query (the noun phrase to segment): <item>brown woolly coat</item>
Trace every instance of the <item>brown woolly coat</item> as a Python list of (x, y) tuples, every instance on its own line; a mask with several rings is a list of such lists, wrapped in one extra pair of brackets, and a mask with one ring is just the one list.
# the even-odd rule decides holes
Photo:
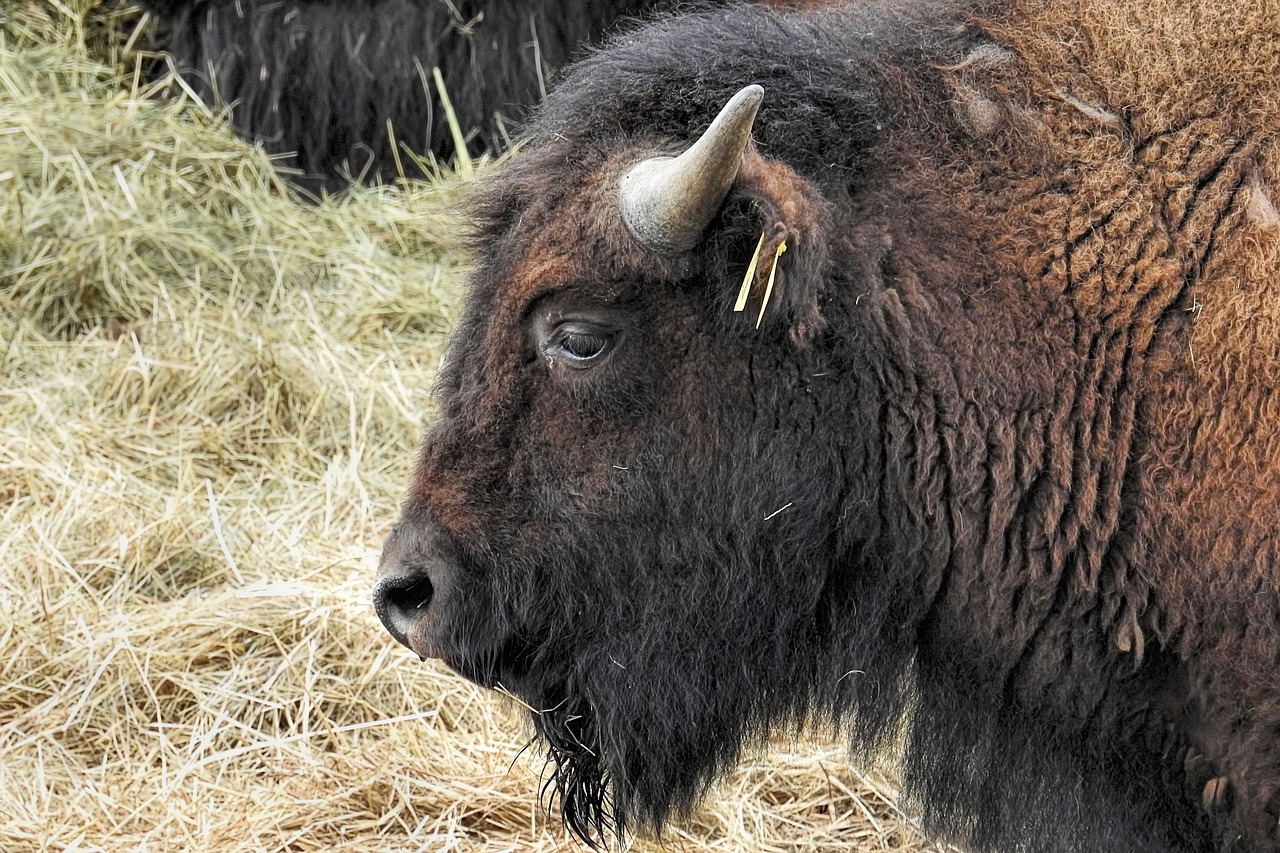
[[(1187, 684), (1168, 684), (1165, 699), (1189, 690), (1199, 703), (1185, 711), (1194, 743), (1182, 761), (1209, 811), (1234, 811), (1239, 830), (1280, 847), (1280, 407), (1280, 7), (1274, 0), (1237, 2), (1081, 0), (1067, 3), (1023, 2), (987, 29), (1010, 52), (979, 52), (949, 71), (957, 117), (976, 137), (973, 164), (950, 159), (937, 163), (940, 183), (971, 187), (961, 206), (1002, 223), (996, 251), (1011, 295), (977, 295), (1020, 307), (1005, 329), (976, 329), (955, 347), (980, 351), (986, 339), (1063, 338), (1062, 363), (1015, 366), (1045, 376), (1046, 422), (1009, 435), (994, 482), (1010, 487), (1009, 514), (1024, 514), (1023, 539), (1003, 543), (1009, 549), (1035, 549), (1038, 529), (1065, 530), (1054, 546), (1056, 565), (1077, 542), (1085, 545), (1089, 560), (1071, 568), (1073, 597), (1106, 604), (1077, 623), (1066, 616), (1041, 631), (1103, 631), (1138, 669), (1152, 640), (1190, 661)], [(1028, 513), (1020, 476), (1043, 459), (1055, 484)], [(1034, 599), (1036, 578), (975, 583), (977, 589), (1023, 588)], [(991, 613), (990, 602), (957, 602), (957, 612)], [(984, 568), (997, 572), (1009, 561), (994, 552)], [(948, 588), (961, 599), (966, 585), (953, 582)]]

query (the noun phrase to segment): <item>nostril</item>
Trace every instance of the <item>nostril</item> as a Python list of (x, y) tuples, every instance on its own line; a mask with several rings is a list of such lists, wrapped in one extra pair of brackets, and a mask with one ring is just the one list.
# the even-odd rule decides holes
[(373, 596), (375, 611), (381, 622), (398, 642), (412, 649), (408, 637), (409, 631), (430, 602), (433, 594), (433, 586), (425, 573), (396, 575), (380, 579), (375, 586)]

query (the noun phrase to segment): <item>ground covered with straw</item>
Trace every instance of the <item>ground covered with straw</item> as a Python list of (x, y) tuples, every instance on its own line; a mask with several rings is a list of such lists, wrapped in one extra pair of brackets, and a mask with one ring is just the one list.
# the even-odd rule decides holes
[[(446, 175), (434, 184), (360, 190), (312, 205), (292, 198), (260, 151), (238, 142), (213, 110), (142, 74), (150, 27), (134, 9), (87, 0), (12, 0), (0, 7), (0, 850), (310, 850), (539, 851), (579, 849), (537, 805), (540, 763), (518, 714), (501, 699), (397, 647), (372, 616), (368, 593), (379, 544), (393, 520), (422, 425), (431, 417), (427, 391), (457, 302), (463, 264), (449, 211), (466, 182)], [(816, 740), (780, 744), (730, 778), (710, 804), (663, 840), (630, 842), (633, 850), (920, 850), (921, 841), (892, 809), (888, 789), (852, 774), (836, 745)]]

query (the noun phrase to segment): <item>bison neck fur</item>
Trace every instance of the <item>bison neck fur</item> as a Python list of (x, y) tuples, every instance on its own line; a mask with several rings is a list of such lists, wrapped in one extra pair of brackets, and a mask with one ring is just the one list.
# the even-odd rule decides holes
[[(435, 579), (431, 648), (468, 676), (509, 690), (531, 707), (567, 822), (587, 840), (689, 810), (719, 775), (776, 730), (819, 719), (847, 733), (855, 759), (899, 751), (906, 798), (933, 833), (970, 850), (1275, 851), (1280, 800), (1280, 539), (1280, 444), (1273, 391), (1280, 383), (1280, 236), (1271, 202), (1278, 180), (1279, 60), (1263, 45), (1275, 11), (1087, 0), (1068, 8), (955, 9), (938, 3), (859, 3), (838, 11), (790, 13), (747, 7), (676, 18), (632, 34), (573, 68), (536, 118), (526, 149), (475, 203), (477, 272), (437, 390), (441, 416), (424, 443), (401, 527), (450, 570)], [(678, 151), (748, 82), (767, 90), (740, 180), (698, 250), (669, 258), (634, 245), (616, 210), (617, 176), (639, 157)], [(613, 350), (599, 367), (571, 373), (549, 360), (530, 326), (581, 311), (619, 328)], [(730, 309), (762, 229), (769, 247), (789, 243), (762, 323)]]

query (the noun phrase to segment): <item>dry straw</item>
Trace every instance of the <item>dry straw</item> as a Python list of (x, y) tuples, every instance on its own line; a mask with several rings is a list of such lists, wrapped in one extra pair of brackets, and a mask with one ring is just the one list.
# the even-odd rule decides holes
[[(220, 117), (188, 97), (164, 100), (138, 69), (148, 28), (135, 11), (87, 0), (21, 0), (0, 10), (0, 842), (2, 850), (313, 850), (542, 851), (576, 848), (536, 806), (537, 756), (513, 760), (528, 735), (504, 701), (400, 650), (377, 625), (367, 599), (372, 567), (407, 477), (443, 335), (455, 311), (460, 264), (448, 211), (458, 182), (355, 190), (340, 200), (301, 205), (279, 184), (262, 153), (235, 140)], [(817, 743), (787, 744), (733, 776), (713, 805), (670, 833), (665, 850), (918, 849), (918, 840), (889, 806), (890, 793), (853, 777), (837, 748)]]

